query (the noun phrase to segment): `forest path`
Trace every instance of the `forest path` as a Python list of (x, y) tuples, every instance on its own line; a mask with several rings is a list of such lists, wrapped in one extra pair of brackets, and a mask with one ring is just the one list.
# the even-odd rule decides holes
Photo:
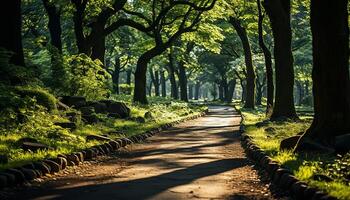
[(103, 200), (140, 199), (260, 199), (273, 199), (267, 185), (261, 183), (256, 171), (252, 168), (252, 164), (246, 157), (240, 143), (239, 129), (241, 117), (229, 106), (211, 106), (207, 116), (179, 124), (150, 138), (143, 144), (132, 145), (123, 150), (123, 153), (94, 164), (84, 164), (75, 168), (68, 174), (49, 179), (35, 187), (30, 187), (21, 191), (14, 195), (14, 199), (68, 199), (77, 200), (82, 199), (86, 200), (95, 199)]

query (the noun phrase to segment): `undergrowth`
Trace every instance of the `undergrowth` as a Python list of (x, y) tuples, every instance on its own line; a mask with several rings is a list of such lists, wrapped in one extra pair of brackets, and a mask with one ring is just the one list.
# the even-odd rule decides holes
[[(292, 171), (297, 178), (306, 182), (310, 185), (319, 188), (340, 199), (350, 199), (350, 174), (349, 170), (350, 166), (350, 152), (344, 156), (336, 155), (318, 155), (296, 154), (291, 151), (280, 151), (279, 147), (281, 140), (305, 131), (310, 125), (312, 121), (312, 109), (308, 107), (297, 107), (298, 114), (301, 120), (295, 121), (274, 122), (266, 121), (265, 112), (264, 107), (259, 107), (255, 110), (250, 110), (235, 106), (241, 110), (244, 118), (244, 123), (246, 127), (245, 131), (252, 138), (253, 142), (263, 150), (274, 160), (278, 162), (285, 167)], [(256, 126), (257, 123), (264, 122), (261, 126)]]
[[(131, 96), (126, 95), (116, 96), (112, 96), (111, 99), (125, 102), (131, 110), (131, 115), (130, 119), (119, 119), (109, 118), (104, 114), (98, 114), (100, 122), (93, 124), (84, 124), (80, 119), (77, 123), (77, 127), (74, 131), (55, 125), (55, 122), (67, 122), (69, 121), (65, 114), (68, 112), (79, 112), (75, 110), (63, 111), (58, 110), (53, 106), (48, 108), (37, 102), (54, 102), (57, 100), (49, 94), (46, 98), (41, 95), (46, 93), (38, 88), (41, 99), (37, 99), (36, 95), (31, 95), (33, 92), (28, 92), (30, 95), (23, 98), (6, 88), (7, 94), (3, 93), (0, 95), (2, 103), (7, 106), (0, 109), (0, 155), (7, 155), (9, 159), (8, 164), (0, 164), (0, 170), (12, 167), (16, 167), (37, 160), (53, 157), (63, 153), (70, 153), (90, 147), (99, 143), (98, 141), (86, 141), (86, 136), (90, 134), (101, 135), (106, 135), (113, 139), (135, 135), (159, 127), (164, 124), (178, 120), (189, 116), (198, 114), (207, 108), (203, 106), (194, 106), (184, 102), (160, 98), (150, 98), (150, 104), (146, 106), (140, 105), (135, 105), (131, 103)], [(22, 138), (34, 138), (40, 143), (47, 145), (53, 149), (34, 152), (22, 150), (18, 141)], [(140, 117), (144, 117), (146, 112), (151, 113), (145, 123), (137, 122), (135, 118)], [(7, 102), (14, 102), (13, 105)]]

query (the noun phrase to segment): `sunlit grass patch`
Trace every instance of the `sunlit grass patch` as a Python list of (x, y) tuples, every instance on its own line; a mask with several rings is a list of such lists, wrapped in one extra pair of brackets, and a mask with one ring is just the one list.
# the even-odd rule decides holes
[[(198, 114), (204, 111), (207, 107), (193, 105), (180, 101), (157, 97), (150, 98), (150, 105), (143, 105), (133, 104), (132, 99), (130, 95), (119, 95), (110, 98), (120, 101), (126, 102), (131, 111), (131, 118), (123, 119), (108, 118), (106, 114), (97, 114), (100, 122), (93, 124), (85, 124), (80, 121), (77, 122), (77, 128), (72, 131), (55, 125), (55, 122), (69, 122), (69, 119), (64, 114), (76, 110), (48, 112), (40, 107), (36, 110), (30, 111), (30, 113), (26, 113), (27, 118), (25, 123), (10, 127), (4, 127), (0, 126), (0, 154), (9, 156), (9, 164), (0, 164), (0, 170), (12, 167), (17, 167), (33, 161), (57, 156), (57, 154), (68, 153), (88, 148), (97, 144), (102, 143), (97, 141), (86, 141), (86, 135), (105, 135), (113, 139), (135, 135), (157, 128), (165, 124)], [(38, 142), (53, 148), (52, 150), (46, 150), (34, 152), (30, 152), (22, 150), (17, 142), (20, 138), (35, 138)], [(137, 117), (145, 118), (145, 122), (136, 121)], [(146, 119), (144, 114), (148, 112), (152, 115)]]
[[(312, 186), (317, 187), (333, 196), (334, 196), (340, 199), (350, 199), (350, 183), (343, 176), (350, 176), (350, 172), (345, 170), (350, 168), (350, 154), (346, 157), (340, 158), (330, 155), (296, 154), (291, 151), (280, 151), (280, 142), (284, 139), (304, 132), (310, 125), (312, 121), (313, 111), (311, 107), (297, 107), (297, 111), (300, 119), (299, 121), (271, 122), (266, 121), (265, 112), (262, 107), (259, 107), (255, 110), (241, 109), (244, 119), (244, 123), (246, 127), (245, 132), (251, 137), (253, 142), (268, 154), (271, 158), (279, 163), (284, 167), (292, 171), (293, 173), (298, 179), (306, 182)], [(326, 175), (332, 178), (332, 181), (319, 180), (315, 180), (314, 176), (319, 174)], [(254, 125), (263, 121), (265, 121), (262, 126), (258, 127)], [(241, 106), (235, 106), (239, 108)]]

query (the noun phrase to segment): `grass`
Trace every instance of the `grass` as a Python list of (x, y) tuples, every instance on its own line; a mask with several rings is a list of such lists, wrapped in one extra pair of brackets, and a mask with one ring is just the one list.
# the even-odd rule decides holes
[[(279, 147), (281, 140), (305, 131), (310, 125), (312, 121), (312, 108), (308, 107), (298, 107), (296, 108), (300, 118), (300, 121), (273, 122), (269, 122), (265, 125), (261, 127), (254, 126), (257, 123), (266, 120), (264, 107), (259, 107), (255, 110), (250, 110), (242, 108), (238, 104), (237, 108), (241, 110), (244, 117), (244, 123), (246, 127), (246, 133), (252, 137), (253, 142), (269, 155), (272, 159), (278, 162), (285, 167), (292, 171), (297, 178), (306, 182), (310, 185), (321, 189), (322, 190), (339, 199), (348, 200), (350, 199), (350, 182), (341, 177), (345, 176), (339, 172), (330, 173), (331, 168), (326, 166), (337, 166), (341, 163), (347, 162), (345, 166), (349, 166), (350, 159), (337, 160), (335, 155), (318, 155), (296, 154), (290, 151), (280, 151)], [(334, 179), (331, 182), (316, 180), (312, 177), (316, 174), (328, 175)], [(334, 167), (336, 171), (340, 169)]]
[[(164, 124), (182, 119), (202, 112), (207, 108), (204, 106), (197, 106), (179, 101), (174, 101), (170, 99), (156, 98), (150, 98), (150, 104), (146, 106), (131, 104), (131, 96), (124, 95), (111, 97), (112, 99), (126, 102), (131, 110), (131, 119), (117, 119), (109, 118), (105, 115), (99, 114), (101, 122), (90, 125), (79, 123), (77, 129), (73, 131), (54, 125), (55, 122), (62, 122), (69, 121), (62, 111), (48, 112), (41, 106), (38, 106), (36, 110), (26, 114), (26, 122), (12, 127), (4, 127), (0, 126), (0, 154), (7, 154), (10, 161), (6, 164), (0, 164), (0, 170), (19, 166), (34, 161), (57, 156), (59, 154), (69, 153), (84, 149), (100, 143), (96, 141), (85, 141), (86, 136), (90, 134), (103, 135), (113, 131), (114, 133), (107, 136), (113, 139), (135, 135), (159, 127)], [(35, 138), (39, 142), (54, 148), (53, 150), (49, 150), (34, 152), (25, 151), (21, 149), (17, 141), (25, 137)], [(133, 120), (137, 117), (143, 117), (146, 112), (151, 112), (153, 119), (147, 119), (145, 123), (140, 123)]]

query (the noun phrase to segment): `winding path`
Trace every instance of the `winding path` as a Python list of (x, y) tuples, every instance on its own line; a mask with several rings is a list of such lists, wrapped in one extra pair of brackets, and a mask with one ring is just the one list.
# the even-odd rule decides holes
[(223, 106), (211, 107), (207, 116), (180, 124), (151, 138), (145, 143), (130, 146), (117, 156), (111, 157), (101, 162), (77, 167), (66, 175), (57, 177), (52, 180), (43, 182), (36, 187), (30, 187), (14, 195), (15, 199), (67, 199), (77, 200), (82, 199), (87, 200), (91, 199), (106, 200), (135, 199), (255, 199), (273, 199), (266, 184), (261, 183), (257, 174), (245, 156), (239, 140), (239, 125), (241, 118), (232, 108)]

